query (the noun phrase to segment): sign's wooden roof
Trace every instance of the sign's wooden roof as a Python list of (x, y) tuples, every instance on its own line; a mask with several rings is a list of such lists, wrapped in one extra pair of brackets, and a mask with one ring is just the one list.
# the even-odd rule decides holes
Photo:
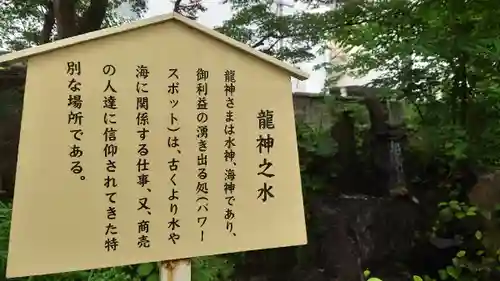
[(221, 41), (245, 52), (255, 57), (265, 61), (278, 67), (291, 74), (291, 76), (301, 80), (307, 79), (309, 75), (301, 70), (279, 60), (273, 57), (256, 50), (245, 44), (237, 41), (202, 25), (179, 14), (175, 13), (158, 16), (133, 22), (119, 26), (100, 30), (68, 38), (26, 49), (0, 56), (0, 63), (7, 62), (17, 61), (56, 50), (62, 48), (97, 39), (145, 27), (156, 24), (160, 24), (169, 21), (175, 20), (199, 31), (217, 40)]

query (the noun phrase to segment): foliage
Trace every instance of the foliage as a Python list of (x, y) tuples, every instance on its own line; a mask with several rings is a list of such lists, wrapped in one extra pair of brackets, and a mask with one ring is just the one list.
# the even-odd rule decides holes
[[(328, 26), (325, 25), (326, 21), (325, 14), (311, 12), (315, 9), (329, 7), (340, 1), (330, 0), (313, 1), (307, 0), (294, 0), (296, 6), (306, 6), (305, 10), (291, 14), (278, 15), (274, 1), (248, 0), (225, 0), (224, 3), (230, 3), (233, 14), (232, 17), (221, 26), (217, 30), (237, 40), (245, 43), (263, 52), (281, 59), (293, 63), (311, 60), (316, 57), (314, 46), (325, 43)], [(283, 42), (282, 47), (277, 43)]]
[(311, 126), (304, 123), (299, 123), (297, 126), (297, 137), (298, 143), (299, 159), (303, 189), (303, 193), (306, 194), (310, 192), (321, 191), (327, 187), (335, 175), (335, 165), (331, 158), (336, 153), (337, 145), (333, 142), (328, 130)]
[(0, 201), (0, 276), (5, 276), (5, 272), (4, 270), (6, 267), (8, 247), (9, 235), (10, 226), (11, 212), (11, 206), (4, 203)]
[[(45, 0), (9, 0), (0, 2), (0, 47), (17, 50), (31, 46), (40, 44), (40, 38), (45, 18), (48, 14), (49, 10), (49, 6), (52, 2)], [(146, 9), (146, 0), (110, 0), (106, 8), (107, 12), (102, 27), (107, 27), (116, 25), (131, 19), (119, 15), (115, 9), (124, 3), (130, 4), (133, 10), (138, 16), (142, 16)], [(91, 0), (80, 0), (76, 2), (76, 15), (81, 17), (90, 4)]]
[[(131, 17), (120, 14), (117, 9), (121, 7), (128, 7), (136, 17), (141, 18), (147, 10), (148, 0), (109, 0), (105, 1), (95, 0), (73, 0), (74, 5), (64, 6), (70, 1), (36, 0), (8, 0), (0, 3), (0, 48), (17, 50), (49, 42), (58, 38), (63, 38), (117, 25), (132, 20)], [(199, 1), (189, 0), (175, 1), (174, 11), (196, 20), (198, 13), (207, 10)], [(69, 23), (75, 22), (75, 30), (65, 34), (58, 34), (65, 29), (72, 29)], [(101, 9), (105, 12), (102, 18), (98, 11)], [(55, 20), (60, 15), (61, 21)], [(88, 22), (94, 22), (89, 27)]]
[(232, 264), (231, 260), (224, 257), (203, 257), (201, 258), (197, 258), (193, 260), (193, 280), (202, 281), (221, 281), (230, 280), (230, 278), (234, 272), (234, 267)]
[(459, 160), (468, 159), (480, 165), (496, 165), (500, 157), (497, 137), (499, 128), (496, 123), (498, 116), (498, 82), (499, 72), (498, 63), (500, 42), (496, 34), (500, 21), (498, 11), (491, 9), (496, 2), (490, 1), (456, 1), (450, 0), (440, 1), (424, 0), (418, 1), (387, 0), (350, 3), (331, 13), (339, 28), (330, 30), (332, 38), (353, 56), (344, 63), (330, 67), (338, 72), (359, 75), (375, 70), (380, 72), (382, 76), (372, 82), (374, 86), (392, 89), (392, 94), (395, 98), (404, 99), (415, 106), (419, 113), (419, 123), (429, 136), (436, 136), (439, 140), (434, 142), (445, 146), (446, 156)]
[(489, 225), (494, 229), (498, 227), (494, 217), (484, 217), (484, 211), (467, 200), (467, 188), (458, 182), (451, 182), (465, 165), (475, 171), (496, 170), (500, 161), (498, 111), (500, 69), (498, 63), (500, 42), (497, 35), (500, 28), (500, 13), (493, 8), (497, 2), (486, 0), (479, 1), (429, 0), (409, 1), (399, 0), (349, 2), (331, 13), (331, 23), (339, 28), (329, 30), (332, 38), (352, 56), (344, 63), (328, 66), (330, 73), (349, 73), (353, 75), (362, 75), (377, 69), (381, 75), (372, 82), (372, 86), (390, 89), (389, 96), (411, 104), (414, 115), (407, 121), (411, 128), (410, 144), (413, 153), (426, 160), (425, 166), (435, 162), (439, 168), (435, 173), (442, 182), (435, 187), (448, 193), (448, 199), (439, 205), (439, 216), (429, 235), (433, 237), (458, 236), (461, 240), (460, 249), (447, 267), (418, 280), (488, 280), (499, 268), (497, 249), (485, 241), (483, 235), (484, 225), (477, 222), (490, 221)]
[[(457, 227), (463, 230), (459, 233), (455, 233), (456, 239), (462, 241), (460, 248), (452, 259), (449, 265), (444, 268), (439, 270), (437, 276), (441, 280), (446, 280), (450, 279), (454, 280), (467, 281), (489, 280), (491, 274), (500, 270), (500, 248), (496, 245), (492, 244), (483, 233), (483, 231), (489, 231), (489, 229), (484, 230), (483, 227), (467, 227), (470, 223), (476, 219), (491, 219), (490, 215), (477, 207), (455, 200), (439, 203), (439, 216), (433, 228), (431, 236), (442, 235), (446, 235), (446, 232), (454, 232)], [(498, 225), (498, 214), (497, 212), (492, 219)], [(431, 280), (429, 276), (424, 276), (424, 280)]]

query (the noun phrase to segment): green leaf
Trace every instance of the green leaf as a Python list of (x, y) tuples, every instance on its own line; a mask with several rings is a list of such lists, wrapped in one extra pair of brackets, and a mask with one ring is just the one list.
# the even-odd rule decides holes
[(149, 275), (146, 279), (146, 281), (160, 281), (159, 274), (160, 273), (153, 273)]
[(456, 256), (460, 258), (465, 256), (466, 254), (466, 252), (462, 250), (463, 251), (459, 251)]
[(446, 280), (448, 279), (448, 275), (446, 271), (446, 270), (441, 269), (441, 270), (438, 271), (439, 276), (441, 280)]
[(475, 237), (477, 240), (481, 240), (483, 237), (483, 235), (481, 231), (477, 230), (475, 233)]
[(369, 277), (371, 273), (370, 270), (366, 269), (363, 273), (363, 274), (365, 278)]
[(461, 272), (461, 269), (459, 267), (447, 266), (446, 269), (447, 274), (455, 279), (458, 279)]
[(423, 281), (423, 279), (419, 276), (414, 275), (413, 277), (413, 281)]
[(468, 208), (468, 211), (475, 212), (479, 211), (478, 210), (478, 208), (474, 206), (472, 206)]
[(455, 217), (459, 219), (461, 219), (465, 217), (467, 215), (463, 212), (457, 212), (456, 214), (455, 212)]
[(438, 205), (438, 207), (441, 207), (448, 206), (448, 202), (440, 202)]
[(476, 216), (477, 213), (474, 211), (468, 210), (466, 214), (468, 216)]
[(144, 277), (148, 276), (153, 271), (155, 267), (153, 263), (143, 263), (145, 264), (140, 264), (137, 268), (137, 272), (139, 276)]
[(446, 207), (439, 211), (439, 218), (444, 222), (448, 222), (452, 220), (453, 218), (453, 214), (452, 210), (448, 207)]
[(451, 201), (450, 201), (449, 205), (452, 209), (457, 211), (461, 211), (461, 207), (459, 205), (458, 201), (453, 201), (455, 200)]

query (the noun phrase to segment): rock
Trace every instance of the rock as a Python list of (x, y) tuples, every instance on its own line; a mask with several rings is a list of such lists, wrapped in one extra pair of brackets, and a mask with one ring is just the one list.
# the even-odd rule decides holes
[(407, 269), (397, 270), (399, 261), (406, 259), (410, 254), (414, 245), (414, 232), (419, 229), (420, 215), (416, 205), (410, 201), (386, 198), (363, 196), (343, 196), (330, 202), (323, 202), (315, 212), (323, 222), (331, 222), (327, 228), (320, 243), (325, 250), (324, 254), (326, 261), (325, 270), (328, 277), (335, 276), (344, 281), (353, 281), (364, 280), (363, 271), (368, 267), (375, 277), (376, 275), (384, 280), (392, 276), (378, 274), (389, 271), (391, 275), (399, 275)]
[(494, 210), (496, 205), (500, 203), (500, 171), (495, 171), (491, 173), (484, 174), (478, 177), (478, 180), (471, 190), (468, 195), (470, 202), (484, 210), (486, 210), (490, 212)]
[(500, 226), (492, 220), (492, 215), (495, 210), (497, 205), (500, 204), (500, 171), (495, 171), (491, 173), (484, 174), (478, 177), (478, 181), (471, 190), (468, 195), (470, 202), (480, 208), (485, 217), (481, 223), (483, 229), (483, 243), (487, 248), (496, 249), (500, 249)]
[(252, 252), (247, 253), (245, 260), (241, 265), (237, 266), (237, 271), (247, 276), (265, 274), (268, 281), (365, 281), (364, 270), (369, 268), (373, 275), (387, 281), (411, 280), (404, 278), (411, 277), (409, 269), (403, 265), (401, 261), (407, 260), (411, 257), (414, 244), (414, 233), (420, 226), (421, 215), (417, 205), (408, 200), (362, 196), (349, 196), (343, 195), (338, 198), (330, 199), (318, 196), (309, 198), (307, 203), (309, 216), (308, 224), (308, 245), (304, 246)]

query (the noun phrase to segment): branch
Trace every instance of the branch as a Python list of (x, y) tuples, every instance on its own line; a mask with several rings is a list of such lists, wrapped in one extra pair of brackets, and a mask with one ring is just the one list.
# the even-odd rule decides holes
[(76, 15), (76, 10), (75, 1), (61, 0), (53, 0), (53, 6), (57, 27), (58, 36), (60, 39), (69, 37), (73, 36), (77, 34)]
[(269, 33), (265, 36), (262, 38), (257, 42), (250, 47), (255, 48), (262, 46), (266, 40), (274, 36), (275, 35), (274, 32), (271, 32)]
[(176, 13), (179, 13), (180, 15), (181, 11), (181, 4), (182, 0), (176, 0), (174, 4), (174, 9), (172, 10)]
[(267, 51), (271, 51), (274, 47), (279, 41), (284, 40), (280, 38), (279, 38), (267, 48)]
[[(272, 44), (267, 50), (269, 50), (273, 48), (279, 41), (288, 38), (300, 36), (308, 36), (311, 34), (308, 32), (300, 33), (296, 34), (292, 34), (281, 36), (277, 36), (275, 32), (271, 32), (252, 45), (251, 46), (252, 48), (256, 48), (261, 46), (264, 45), (264, 42), (269, 39), (273, 37), (277, 38), (277, 41)], [(348, 26), (352, 26), (361, 24), (369, 22), (373, 22), (369, 20), (363, 20), (357, 22), (349, 21), (349, 22), (337, 25), (331, 27), (331, 29), (336, 29)], [(177, 0), (177, 2), (181, 1), (182, 0)], [(375, 22), (377, 21), (372, 21)]]
[(55, 23), (55, 19), (54, 8), (53, 3), (52, 5), (50, 0), (45, 3), (47, 10), (44, 16), (44, 21), (42, 30), (40, 36), (39, 40), (39, 44), (44, 44), (50, 42), (50, 38), (52, 34), (52, 30)]
[(92, 0), (89, 7), (85, 12), (82, 17), (80, 21), (81, 23), (79, 27), (78, 34), (82, 34), (94, 31), (100, 29), (106, 14), (106, 12), (109, 2), (108, 0)]

